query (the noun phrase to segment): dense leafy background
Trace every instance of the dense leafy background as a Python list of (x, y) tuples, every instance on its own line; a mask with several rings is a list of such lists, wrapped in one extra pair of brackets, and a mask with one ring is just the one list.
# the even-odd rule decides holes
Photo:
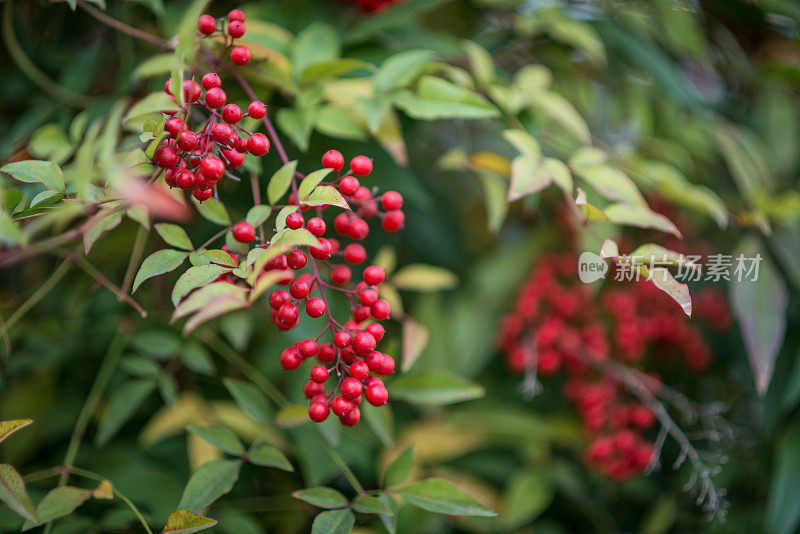
[[(485, 389), (483, 398), (445, 408), (414, 404), (415, 384), (395, 379), (392, 419), (339, 434), (336, 448), (366, 488), (377, 488), (389, 459), (415, 444), (414, 477), (439, 476), (451, 480), (500, 513), (499, 518), (450, 518), (407, 506), (398, 514), (398, 532), (537, 530), (543, 532), (795, 532), (798, 524), (800, 371), (797, 336), (800, 233), (798, 185), (800, 125), (798, 31), (800, 16), (795, 2), (617, 2), (409, 1), (376, 15), (364, 15), (344, 1), (262, 1), (245, 6), (249, 20), (263, 21), (262, 46), (281, 53), (252, 82), (268, 104), (301, 167), (317, 168), (318, 155), (334, 145), (346, 153), (374, 155), (377, 185), (404, 193), (408, 205), (406, 231), (387, 241), (370, 236), (367, 248), (392, 247), (398, 266), (421, 263), (444, 267), (457, 275), (458, 285), (443, 292), (410, 292), (403, 297), (407, 312), (430, 332), (430, 340), (413, 371), (443, 370), (473, 381), (458, 387), (467, 398)], [(564, 243), (556, 219), (562, 195), (553, 187), (511, 205), (506, 220), (492, 184), (519, 152), (500, 135), (508, 126), (481, 102), (456, 109), (425, 106), (422, 83), (397, 100), (394, 128), (380, 127), (378, 139), (333, 103), (352, 88), (336, 77), (321, 84), (329, 92), (321, 101), (314, 88), (280, 74), (281, 61), (308, 62), (309, 49), (378, 66), (395, 53), (424, 47), (432, 58), (469, 70), (463, 39), (473, 40), (491, 53), (499, 80), (509, 81), (525, 65), (543, 65), (553, 77), (549, 92), (574, 104), (579, 119), (552, 98), (520, 120), (550, 156), (568, 160), (587, 133), (649, 196), (657, 194), (676, 202), (698, 236), (720, 253), (760, 249), (773, 271), (771, 286), (749, 297), (731, 288), (743, 328), (777, 338), (777, 353), (760, 347), (748, 357), (739, 330), (714, 339), (715, 364), (700, 377), (679, 371), (669, 378), (682, 392), (702, 402), (725, 402), (737, 436), (723, 451), (731, 458), (718, 479), (728, 489), (731, 507), (727, 524), (707, 523), (681, 488), (689, 473), (668, 469), (677, 452), (666, 446), (662, 471), (618, 486), (586, 470), (580, 462), (582, 439), (576, 418), (553, 386), (533, 402), (525, 402), (492, 346), (496, 325), (537, 256)], [(259, 312), (232, 314), (183, 339), (179, 325), (169, 325), (171, 275), (146, 281), (135, 297), (149, 315), (145, 319), (103, 287), (80, 264), (62, 263), (78, 242), (71, 241), (1, 271), (2, 318), (21, 317), (8, 331), (10, 350), (2, 349), (0, 420), (25, 417), (37, 422), (1, 444), (0, 457), (24, 474), (61, 464), (77, 417), (106, 353), (121, 357), (98, 413), (93, 415), (75, 464), (107, 477), (159, 526), (177, 507), (187, 480), (200, 463), (219, 454), (185, 431), (186, 425), (216, 423), (233, 429), (243, 440), (266, 439), (290, 459), (294, 472), (245, 464), (233, 490), (210, 509), (220, 532), (305, 532), (318, 509), (290, 496), (294, 490), (326, 485), (355, 496), (308, 426), (291, 427), (291, 417), (272, 402), (242, 412), (232, 400), (230, 381), (253, 378), (231, 355), (241, 355), (295, 402), (300, 401), (302, 378), (281, 373), (276, 356), (286, 341)], [(0, 59), (0, 161), (45, 157), (63, 163), (100, 120), (115, 120), (126, 104), (161, 88), (166, 71), (145, 62), (159, 51), (59, 2), (6, 2), (2, 5), (4, 53)], [(159, 238), (128, 218), (96, 242), (87, 259), (118, 286), (126, 278), (131, 250), (164, 248)], [(142, 30), (170, 39), (190, 2), (110, 2), (108, 13)], [(57, 524), (54, 532), (138, 531), (131, 512), (115, 503), (94, 499)], [(73, 171), (103, 181), (108, 162), (96, 161), (93, 144), (91, 157), (70, 159)], [(19, 238), (4, 211), (1, 254), (14, 250)], [(722, 210), (705, 196), (689, 195), (687, 183), (708, 187), (725, 202)], [(196, 216), (186, 224), (189, 235), (210, 235), (214, 227)], [(4, 507), (0, 512), (0, 528), (16, 532), (21, 522)], [(67, 229), (68, 221), (54, 220), (34, 241)], [(244, 214), (247, 197), (231, 195), (228, 210)], [(50, 486), (47, 481), (28, 483), (36, 503)], [(359, 513), (359, 525), (378, 532), (380, 520)], [(301, 126), (310, 105), (318, 118), (312, 131)], [(30, 311), (22, 306), (44, 286), (48, 290)], [(42, 190), (35, 184), (21, 188), (27, 203)], [(220, 15), (236, 5), (215, 1), (211, 12)], [(398, 351), (402, 344), (400, 327), (389, 333)], [(267, 177), (280, 166), (273, 158), (262, 169)], [(119, 142), (130, 149), (139, 142), (129, 134)], [(586, 248), (600, 248), (588, 234)], [(341, 521), (335, 510), (324, 520)], [(58, 275), (54, 289), (44, 282)]]

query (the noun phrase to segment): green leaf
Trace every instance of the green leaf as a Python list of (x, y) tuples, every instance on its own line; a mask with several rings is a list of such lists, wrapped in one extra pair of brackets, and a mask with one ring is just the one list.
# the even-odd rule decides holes
[(283, 108), (278, 110), (276, 117), (277, 124), (284, 133), (303, 151), (307, 150), (310, 136), (313, 126), (316, 120), (316, 108), (312, 107), (298, 105), (298, 107), (292, 108)]
[(213, 360), (206, 348), (193, 340), (183, 346), (179, 352), (179, 358), (188, 369), (194, 372), (204, 374), (211, 376), (215, 375), (215, 368)]
[(100, 419), (95, 440), (98, 446), (104, 446), (132, 417), (136, 411), (143, 403), (155, 387), (155, 382), (151, 380), (132, 380), (115, 389), (112, 393)]
[(297, 161), (295, 160), (289, 162), (281, 167), (271, 178), (267, 187), (268, 200), (270, 204), (276, 204), (281, 198), (288, 191), (297, 166)]
[(353, 509), (358, 512), (368, 514), (376, 514), (393, 515), (393, 512), (380, 501), (377, 497), (367, 495), (356, 498), (353, 502)]
[(417, 94), (406, 91), (400, 92), (395, 98), (395, 103), (410, 116), (414, 118), (426, 120), (457, 118), (471, 119), (495, 117), (500, 114), (499, 110), (482, 96), (476, 93), (458, 86), (443, 79), (430, 76), (424, 76), (419, 83)]
[(163, 274), (172, 271), (181, 265), (188, 255), (188, 253), (170, 249), (164, 249), (156, 252), (147, 257), (143, 262), (136, 276), (132, 288), (134, 293), (142, 283), (149, 278)]
[[(765, 394), (774, 373), (776, 359), (783, 343), (787, 325), (788, 293), (786, 285), (780, 274), (771, 263), (770, 258), (755, 239), (749, 238), (740, 243), (733, 257), (733, 270), (729, 284), (730, 298), (733, 313), (739, 324), (758, 393)], [(755, 281), (743, 274), (740, 281), (735, 272), (738, 257), (745, 259), (745, 268), (749, 266), (748, 258), (760, 258), (757, 277)]]
[(591, 143), (591, 135), (589, 129), (584, 120), (578, 112), (569, 101), (559, 94), (551, 91), (538, 91), (540, 92), (530, 93), (527, 96), (531, 106), (558, 124), (579, 141), (585, 144)]
[(327, 176), (333, 169), (325, 168), (313, 172), (307, 175), (300, 184), (298, 188), (298, 195), (301, 200), (306, 198)]
[(574, 168), (577, 175), (591, 186), (596, 191), (608, 199), (646, 207), (646, 204), (637, 187), (623, 171), (605, 164)]
[(342, 139), (357, 140), (365, 140), (368, 133), (368, 128), (365, 121), (357, 111), (352, 108), (334, 104), (330, 104), (319, 107), (316, 122), (316, 129), (320, 132), (331, 137)]
[(88, 255), (97, 239), (104, 233), (116, 228), (121, 222), (122, 218), (121, 213), (106, 210), (99, 213), (90, 219), (89, 225), (84, 231), (83, 235), (84, 249), (85, 254)]
[(351, 534), (355, 522), (355, 518), (353, 514), (350, 510), (335, 510), (320, 513), (315, 519), (312, 525), (312, 534)]
[(503, 132), (503, 137), (510, 143), (523, 155), (531, 156), (536, 159), (539, 159), (542, 155), (541, 149), (538, 142), (535, 138), (525, 131), (520, 129), (508, 129)]
[(226, 282), (217, 282), (204, 287), (192, 294), (176, 308), (171, 320), (174, 321), (182, 317), (193, 314), (186, 322), (183, 329), (184, 335), (188, 334), (202, 324), (212, 319), (233, 311), (248, 307), (247, 292), (245, 288)]
[(38, 158), (48, 159), (59, 165), (63, 163), (72, 153), (74, 148), (67, 135), (59, 125), (55, 124), (48, 124), (37, 130), (31, 139), (29, 146), (32, 155)]
[(391, 279), (392, 282), (398, 289), (420, 291), (438, 291), (455, 287), (458, 282), (457, 276), (449, 270), (443, 268), (422, 264), (410, 264), (398, 270)]
[(165, 242), (170, 245), (177, 248), (187, 250), (193, 250), (193, 245), (185, 230), (178, 225), (165, 223), (155, 224), (155, 229)]
[(434, 58), (435, 54), (432, 50), (419, 49), (401, 52), (386, 59), (382, 64), (374, 77), (375, 92), (380, 93), (402, 87), (407, 87), (423, 73), (427, 64)]
[(276, 425), (285, 428), (293, 428), (305, 424), (309, 422), (308, 411), (308, 407), (301, 404), (292, 404), (282, 408), (275, 417), (274, 421)]
[(331, 25), (321, 22), (314, 22), (299, 32), (295, 38), (289, 46), (288, 55), (294, 70), (294, 79), (300, 79), (307, 67), (313, 64), (338, 58), (341, 51), (341, 43), (337, 32)]
[(174, 512), (168, 517), (167, 522), (161, 534), (190, 534), (204, 530), (217, 525), (218, 521), (210, 518), (199, 515), (184, 509), (179, 509)]
[(125, 116), (124, 121), (128, 122), (135, 118), (145, 115), (167, 111), (178, 110), (178, 105), (176, 105), (164, 91), (157, 91), (149, 94), (131, 106)]
[(251, 208), (247, 213), (245, 220), (249, 223), (255, 227), (257, 227), (264, 223), (269, 217), (271, 213), (271, 207), (264, 205), (256, 205)]
[(28, 426), (34, 422), (32, 419), (15, 419), (11, 420), (0, 421), (0, 443), (1, 443), (18, 431)]
[(666, 217), (658, 213), (651, 210), (646, 206), (621, 203), (616, 203), (605, 207), (603, 210), (606, 216), (614, 223), (629, 226), (633, 226), (643, 228), (650, 228), (673, 234), (677, 237), (682, 237), (680, 232), (674, 224)]
[(664, 267), (659, 267), (651, 268), (643, 266), (639, 266), (640, 271), (652, 282), (680, 305), (687, 316), (691, 316), (692, 310), (692, 303), (690, 293), (687, 285), (679, 282), (675, 279), (668, 269)]
[(201, 510), (215, 501), (220, 497), (231, 491), (238, 478), (241, 465), (240, 460), (212, 460), (201, 465), (192, 475), (185, 488), (178, 507), (192, 511)]
[(177, 306), (181, 299), (192, 290), (210, 283), (217, 279), (221, 275), (232, 270), (231, 267), (213, 264), (205, 264), (191, 267), (179, 277), (172, 292), (171, 298), (173, 305)]
[(234, 433), (227, 428), (190, 425), (186, 429), (222, 451), (233, 455), (240, 456), (244, 455), (245, 451), (244, 446)]
[(482, 85), (488, 84), (494, 80), (495, 76), (495, 69), (493, 60), (490, 54), (481, 46), (471, 41), (465, 41), (464, 46), (470, 62), (470, 67), (477, 82)]
[(502, 226), (507, 214), (508, 208), (508, 193), (507, 182), (495, 173), (489, 172), (479, 172), (477, 175), (483, 190), (487, 216), (487, 226), (493, 232), (498, 232)]
[(46, 523), (56, 519), (70, 514), (87, 500), (91, 497), (91, 490), (68, 486), (53, 488), (37, 505), (37, 514), (39, 523), (26, 522), (22, 530), (27, 530), (39, 524)]
[(308, 206), (335, 206), (346, 210), (350, 209), (349, 205), (337, 188), (326, 185), (324, 186), (317, 186), (306, 199), (302, 200), (302, 204)]
[[(674, 496), (666, 496), (659, 499), (653, 506), (642, 521), (642, 525), (638, 531), (642, 534), (665, 534), (671, 530), (677, 518), (677, 504)], [(770, 532), (780, 532), (779, 530), (771, 529)]]
[(775, 458), (766, 509), (765, 526), (764, 532), (768, 532), (772, 534), (790, 534), (797, 531), (797, 527), (800, 522), (800, 509), (797, 505), (797, 497), (800, 493), (800, 426), (796, 417), (777, 444)]
[(391, 447), (393, 444), (393, 423), (392, 412), (390, 408), (385, 406), (380, 407), (376, 407), (366, 404), (362, 404), (361, 409), (362, 419), (372, 431), (380, 440), (385, 447)]
[(55, 163), (51, 161), (33, 160), (26, 160), (6, 164), (0, 168), (0, 171), (7, 174), (20, 181), (27, 183), (41, 183), (49, 189), (61, 192), (65, 192), (65, 187), (63, 175), (61, 168)]
[(258, 421), (263, 422), (268, 422), (270, 412), (266, 401), (260, 391), (254, 386), (246, 382), (230, 378), (224, 378), (222, 382), (238, 406), (246, 413)]
[(305, 489), (299, 490), (292, 493), (293, 497), (321, 508), (332, 509), (347, 506), (348, 500), (338, 491), (334, 489), (326, 487), (313, 487)]
[(270, 245), (276, 245), (280, 244), (285, 245), (304, 245), (316, 247), (320, 246), (319, 240), (305, 228), (300, 228), (291, 230), (288, 229), (284, 231), (275, 239), (274, 238)]
[(431, 405), (443, 405), (475, 399), (483, 396), (485, 392), (481, 386), (466, 379), (442, 370), (427, 370), (401, 376), (393, 381), (391, 388), (392, 397), (416, 404)]
[(8, 506), (13, 512), (31, 522), (38, 523), (38, 518), (37, 513), (28, 495), (25, 484), (23, 479), (13, 466), (6, 464), (0, 464), (0, 500)]
[(414, 447), (412, 444), (396, 457), (388, 467), (384, 476), (384, 487), (390, 487), (395, 486), (403, 482), (408, 476), (413, 468), (414, 452)]
[(300, 83), (307, 83), (324, 79), (326, 78), (335, 77), (358, 70), (370, 69), (374, 67), (365, 62), (357, 59), (333, 59), (314, 63), (304, 69), (300, 78)]
[(265, 444), (253, 446), (247, 454), (247, 457), (250, 462), (260, 466), (275, 467), (286, 471), (293, 472), (294, 468), (284, 454), (276, 448)]
[(418, 507), (431, 512), (452, 515), (483, 516), (493, 516), (497, 514), (448, 481), (440, 478), (430, 478), (405, 486), (396, 492), (402, 496), (411, 504)]
[(512, 478), (503, 498), (503, 512), (500, 516), (506, 530), (512, 531), (530, 523), (543, 513), (551, 503), (555, 495), (553, 484), (545, 475), (532, 472), (522, 472)]
[(230, 218), (223, 204), (219, 201), (213, 198), (213, 197), (201, 202), (192, 196), (192, 200), (201, 216), (214, 223), (223, 226), (227, 226), (231, 224)]

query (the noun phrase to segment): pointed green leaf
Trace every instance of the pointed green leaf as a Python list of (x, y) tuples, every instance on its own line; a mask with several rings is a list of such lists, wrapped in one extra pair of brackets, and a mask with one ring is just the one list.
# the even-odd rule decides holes
[(184, 509), (179, 509), (171, 514), (168, 518), (165, 527), (160, 534), (190, 534), (211, 528), (216, 525), (219, 521), (199, 515)]
[(291, 472), (295, 470), (284, 454), (280, 452), (277, 448), (263, 444), (253, 446), (247, 454), (248, 460), (257, 465), (268, 467), (273, 467)]
[(393, 512), (380, 501), (377, 497), (367, 495), (356, 498), (353, 502), (353, 509), (358, 512), (368, 514), (376, 514), (393, 515)]
[(271, 213), (271, 209), (270, 206), (262, 205), (258, 205), (251, 207), (247, 214), (245, 220), (249, 223), (255, 227), (257, 227), (264, 223), (269, 217)]
[(301, 200), (306, 198), (333, 169), (325, 168), (313, 172), (307, 175), (300, 184), (298, 188), (298, 195)]
[(658, 213), (651, 210), (647, 206), (616, 203), (605, 207), (603, 210), (606, 216), (614, 223), (629, 226), (633, 226), (643, 228), (651, 228), (672, 234), (680, 238), (681, 234), (675, 225), (666, 217)]
[(200, 510), (206, 507), (231, 490), (238, 479), (241, 464), (239, 460), (212, 460), (201, 465), (192, 475), (185, 488), (178, 507), (193, 511)]
[(223, 203), (217, 200), (213, 197), (201, 202), (192, 196), (192, 200), (201, 216), (210, 221), (221, 226), (227, 226), (231, 224), (231, 220)]
[[(68, 486), (63, 486), (51, 490), (40, 502), (37, 507), (37, 512), (39, 523), (46, 523), (56, 519), (70, 514), (87, 500), (91, 497), (91, 490)], [(22, 530), (27, 530), (37, 525), (31, 522), (26, 522)]]
[(270, 411), (266, 401), (260, 391), (254, 386), (246, 382), (230, 378), (224, 378), (222, 382), (238, 406), (246, 413), (258, 421), (263, 422), (268, 422)]
[(427, 64), (435, 57), (434, 51), (421, 49), (419, 50), (410, 50), (398, 53), (386, 59), (381, 65), (374, 77), (375, 90), (377, 93), (386, 92), (392, 89), (409, 86), (412, 82), (422, 74)]
[(334, 186), (317, 186), (313, 191), (306, 199), (302, 200), (302, 204), (308, 206), (334, 206), (349, 210), (350, 208), (347, 202), (339, 191)]
[(65, 190), (63, 174), (60, 167), (52, 161), (32, 160), (26, 160), (6, 164), (0, 168), (0, 171), (7, 174), (20, 181), (28, 183), (41, 183), (49, 189), (61, 192)]
[(149, 278), (169, 272), (175, 269), (181, 265), (188, 255), (188, 253), (170, 249), (164, 249), (156, 252), (147, 257), (143, 262), (135, 278), (133, 285), (133, 292), (135, 292), (142, 283)]
[(270, 245), (305, 245), (315, 247), (319, 247), (320, 243), (318, 239), (305, 228), (299, 228), (292, 230), (285, 230), (277, 239), (273, 239)]
[(177, 248), (187, 250), (193, 250), (192, 242), (184, 229), (178, 225), (165, 223), (155, 224), (155, 229), (165, 242), (170, 245)]
[(25, 484), (23, 479), (13, 466), (6, 464), (0, 464), (0, 500), (4, 503), (15, 513), (29, 521), (34, 523), (38, 522), (37, 513), (28, 495)]
[(452, 288), (457, 285), (458, 279), (455, 274), (446, 269), (429, 265), (421, 264), (410, 264), (399, 269), (393, 276), (391, 280), (396, 287), (403, 290), (424, 291), (438, 291)]
[(196, 435), (222, 451), (233, 455), (242, 456), (245, 452), (244, 446), (234, 433), (227, 428), (190, 425), (187, 428), (188, 431)]
[(452, 515), (483, 516), (494, 516), (498, 514), (476, 500), (447, 480), (436, 478), (430, 478), (409, 485), (396, 492), (401, 495), (411, 504), (418, 507), (431, 512)]
[(0, 444), (13, 434), (19, 430), (28, 426), (34, 422), (32, 419), (15, 419), (11, 420), (0, 421)]
[(350, 510), (334, 510), (320, 513), (315, 519), (312, 525), (312, 534), (351, 534), (355, 522), (355, 518), (353, 514)]
[(182, 274), (177, 281), (172, 293), (171, 298), (174, 305), (177, 306), (181, 299), (192, 290), (210, 283), (217, 279), (221, 275), (232, 270), (232, 268), (220, 265), (210, 264), (193, 266)]
[(395, 486), (403, 482), (408, 476), (413, 468), (414, 448), (412, 444), (396, 457), (388, 467), (384, 476), (384, 487), (390, 487)]
[(126, 424), (149, 395), (155, 387), (155, 382), (151, 380), (132, 380), (115, 389), (111, 395), (99, 423), (95, 442), (100, 446), (104, 445)]
[(295, 160), (287, 163), (280, 168), (271, 178), (268, 184), (267, 189), (268, 200), (270, 204), (276, 204), (284, 195), (290, 187), (297, 165), (297, 161)]
[(401, 399), (411, 403), (427, 405), (440, 405), (456, 403), (481, 397), (486, 393), (481, 386), (466, 379), (442, 370), (427, 370), (401, 376), (392, 383), (391, 391), (394, 398)]
[(334, 489), (326, 487), (314, 487), (300, 490), (298, 490), (292, 493), (292, 496), (298, 499), (309, 503), (317, 507), (330, 509), (343, 507), (348, 504), (348, 500), (338, 491)]

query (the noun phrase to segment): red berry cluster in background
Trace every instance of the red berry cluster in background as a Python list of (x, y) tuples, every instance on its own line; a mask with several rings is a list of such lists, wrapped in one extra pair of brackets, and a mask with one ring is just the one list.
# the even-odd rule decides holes
[[(503, 319), (497, 342), (511, 370), (518, 373), (534, 373), (540, 377), (549, 377), (563, 370), (566, 375), (563, 390), (564, 395), (578, 410), (591, 441), (585, 456), (586, 462), (614, 480), (620, 481), (639, 475), (654, 459), (655, 449), (642, 434), (653, 427), (656, 420), (651, 410), (634, 399), (620, 383), (601, 370), (601, 366), (589, 365), (612, 359), (627, 365), (641, 365), (648, 354), (681, 356), (690, 370), (701, 371), (710, 364), (711, 354), (699, 328), (690, 322), (679, 307), (648, 280), (606, 289), (598, 307), (588, 285), (577, 280), (577, 258), (571, 254), (545, 256), (540, 260), (518, 293), (514, 309)], [(727, 329), (731, 320), (726, 301), (720, 291), (712, 289), (698, 292), (695, 311), (714, 328)], [(657, 388), (661, 379), (651, 373), (652, 388)]]
[(383, 10), (394, 4), (398, 4), (403, 2), (406, 0), (350, 0), (354, 3), (361, 9), (367, 12), (378, 12)]
[[(203, 201), (211, 197), (220, 179), (229, 174), (228, 169), (237, 169), (243, 165), (246, 152), (256, 156), (264, 156), (270, 149), (270, 141), (264, 134), (251, 132), (237, 124), (245, 117), (260, 119), (266, 115), (266, 107), (261, 101), (251, 101), (244, 112), (237, 104), (229, 103), (219, 75), (213, 72), (208, 72), (202, 76), (200, 84), (193, 80), (185, 80), (182, 85), (184, 106), (181, 112), (170, 112), (164, 128), (168, 136), (156, 149), (153, 155), (153, 163), (165, 170), (164, 179), (169, 186), (193, 191), (196, 200)], [(232, 10), (228, 16), (228, 33), (233, 37), (241, 37), (244, 33), (244, 14), (239, 10)], [(217, 21), (209, 15), (202, 15), (198, 22), (198, 30), (206, 36), (216, 32)], [(234, 62), (241, 65), (249, 61), (250, 54), (246, 47), (238, 46), (231, 49), (231, 57)], [(189, 128), (188, 121), (194, 111), (203, 110), (208, 118), (195, 129)], [(175, 101), (170, 78), (164, 84), (164, 90)], [(245, 55), (248, 59), (242, 63), (234, 59)]]

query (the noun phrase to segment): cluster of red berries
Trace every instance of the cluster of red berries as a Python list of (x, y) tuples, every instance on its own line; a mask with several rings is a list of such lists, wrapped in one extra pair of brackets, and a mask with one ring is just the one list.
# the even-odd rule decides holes
[[(264, 156), (270, 149), (270, 141), (264, 134), (250, 132), (238, 124), (244, 116), (262, 119), (266, 114), (266, 105), (259, 101), (251, 101), (245, 112), (236, 104), (226, 102), (227, 97), (221, 86), (221, 79), (216, 73), (210, 72), (203, 75), (200, 84), (191, 79), (183, 81), (184, 107), (181, 118), (177, 112), (167, 112), (171, 116), (166, 120), (165, 129), (168, 136), (153, 153), (153, 162), (164, 170), (165, 181), (169, 186), (192, 190), (195, 198), (201, 202), (210, 198), (219, 180), (231, 169), (237, 169), (243, 165), (246, 152), (256, 156)], [(192, 110), (204, 109), (209, 117), (195, 129), (189, 128), (187, 122)], [(166, 81), (164, 89), (172, 97), (170, 80)]]
[(359, 8), (365, 11), (370, 12), (378, 12), (383, 10), (394, 4), (401, 3), (406, 0), (352, 0), (353, 3), (357, 4)]
[[(585, 458), (588, 464), (615, 480), (624, 480), (640, 474), (654, 459), (655, 449), (642, 435), (655, 424), (655, 417), (649, 408), (635, 401), (621, 384), (592, 362), (600, 363), (611, 358), (629, 364), (640, 364), (650, 349), (657, 349), (659, 356), (671, 353), (681, 354), (691, 370), (701, 370), (710, 363), (710, 351), (698, 327), (691, 324), (679, 307), (649, 281), (607, 290), (598, 308), (588, 286), (577, 281), (577, 259), (571, 254), (548, 256), (540, 259), (527, 281), (519, 290), (514, 309), (504, 318), (497, 341), (510, 369), (519, 373), (534, 373), (541, 377), (549, 377), (565, 369), (564, 395), (576, 408), (591, 439)], [(708, 302), (698, 307), (698, 315), (712, 312), (711, 326), (727, 327), (730, 321), (725, 300), (718, 291), (701, 292), (698, 301)], [(656, 391), (660, 382), (658, 375), (650, 374), (648, 387)]]
[[(390, 317), (390, 304), (379, 297), (378, 288), (387, 277), (384, 269), (376, 265), (368, 265), (354, 284), (351, 267), (363, 264), (367, 258), (366, 250), (360, 243), (352, 242), (343, 247), (337, 238), (325, 237), (328, 227), (322, 214), (327, 207), (312, 208), (301, 203), (298, 210), (288, 214), (285, 221), (286, 228), (293, 230), (305, 228), (319, 240), (319, 246), (297, 246), (293, 250), (273, 256), (264, 267), (264, 273), (278, 271), (278, 284), (289, 287), (272, 291), (268, 298), (272, 322), (282, 331), (292, 330), (300, 323), (301, 308), (309, 318), (326, 318), (326, 324), (315, 338), (295, 342), (280, 353), (280, 364), (286, 370), (297, 370), (306, 359), (316, 357), (318, 363), (310, 368), (310, 378), (303, 390), (310, 402), (309, 417), (314, 422), (325, 421), (332, 410), (344, 426), (354, 426), (361, 418), (359, 406), (363, 397), (373, 406), (383, 406), (388, 400), (388, 392), (380, 376), (392, 375), (395, 367), (395, 359), (376, 350), (377, 344), (384, 337), (385, 329), (380, 323)], [(335, 179), (319, 185), (336, 186), (349, 201), (352, 210), (338, 214), (334, 220), (334, 229), (344, 238), (360, 241), (369, 233), (369, 219), (379, 219), (384, 229), (394, 232), (401, 228), (405, 219), (402, 210), (403, 198), (399, 193), (390, 191), (376, 197), (371, 190), (361, 185), (356, 177), (364, 177), (372, 173), (372, 160), (362, 155), (352, 159), (349, 172), (343, 173), (344, 159), (340, 152), (332, 150), (323, 155), (322, 164), (336, 173)], [(325, 291), (337, 291), (345, 296), (349, 304), (349, 318), (342, 324), (333, 317)], [(257, 240), (255, 228), (249, 222), (241, 222), (232, 227), (232, 236), (239, 242), (249, 244)], [(306, 220), (302, 212), (316, 209), (316, 215)], [(330, 332), (331, 342), (319, 342), (325, 332)], [(298, 205), (296, 193), (290, 196), (290, 205)], [(336, 383), (327, 394), (325, 383)], [(231, 254), (238, 265), (239, 257)], [(265, 241), (255, 246), (268, 246)], [(340, 258), (345, 263), (333, 263)]]
[(199, 32), (204, 36), (210, 36), (219, 31), (225, 42), (226, 48), (230, 49), (230, 58), (233, 63), (240, 66), (247, 64), (251, 58), (251, 53), (250, 49), (242, 45), (238, 45), (234, 46), (233, 41), (244, 36), (246, 32), (245, 19), (245, 15), (241, 10), (235, 9), (228, 13), (227, 18), (220, 18), (219, 21), (210, 15), (204, 14), (199, 17), (197, 27)]

